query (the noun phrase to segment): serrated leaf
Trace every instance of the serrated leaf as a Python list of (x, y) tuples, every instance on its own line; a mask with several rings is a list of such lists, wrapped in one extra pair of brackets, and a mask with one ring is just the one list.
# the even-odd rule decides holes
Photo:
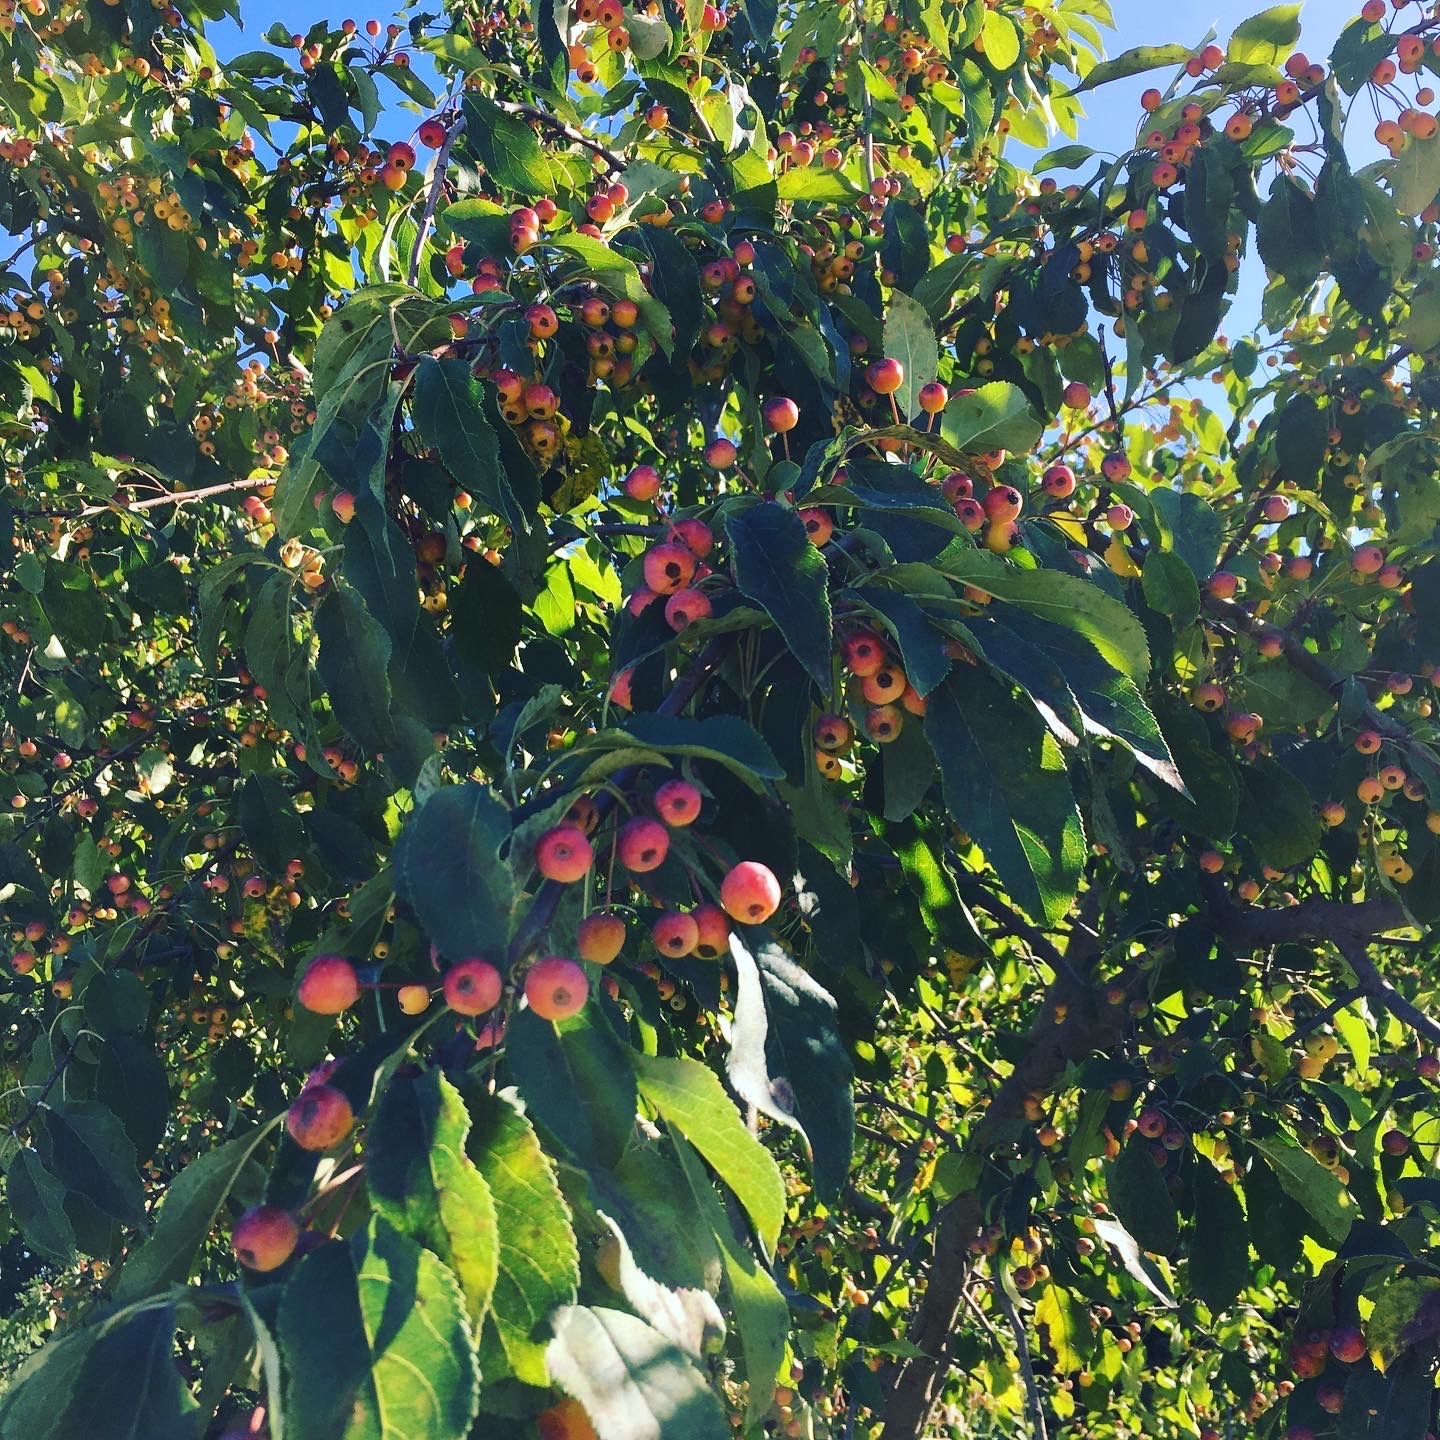
[(472, 782), (439, 790), (412, 814), (395, 848), (396, 889), (414, 909), (428, 935), (451, 960), (487, 953), (493, 955), (507, 941), (514, 893), (509, 870), (499, 860), (499, 851), (510, 835), (510, 813), (486, 786)]
[(1059, 748), (1033, 709), (1012, 699), (1008, 690), (986, 669), (965, 666), (965, 675), (955, 672), (929, 696), (923, 728), (940, 768), (947, 809), (953, 821), (967, 831), (984, 852), (1012, 899), (1037, 922), (1055, 924), (1066, 913), (1078, 886), (1085, 855), (1084, 833)]
[(145, 1219), (143, 1193), (134, 1147), (116, 1113), (101, 1103), (55, 1105), (39, 1111), (32, 1130), (48, 1170), (102, 1213), (131, 1226), (143, 1226)]
[(701, 1371), (667, 1338), (640, 1319), (620, 1311), (576, 1305), (559, 1312), (555, 1337), (546, 1353), (553, 1382), (581, 1403), (600, 1440), (729, 1440), (730, 1431), (724, 1412)]
[(1089, 1313), (1076, 1296), (1057, 1284), (1048, 1283), (1036, 1298), (1031, 1318), (1041, 1342), (1052, 1354), (1059, 1372), (1066, 1374), (1080, 1370), (1086, 1365), (1093, 1347)]
[(654, 1057), (631, 1053), (640, 1096), (669, 1124), (674, 1126), (688, 1140), (732, 1190), (751, 1219), (766, 1255), (772, 1253), (784, 1220), (785, 1202), (783, 1178), (773, 1158), (746, 1128), (733, 1099), (727, 1095), (715, 1074), (700, 1062), (680, 1057)]
[[(540, 1385), (547, 1382), (542, 1331), (552, 1312), (574, 1301), (580, 1277), (578, 1252), (568, 1207), (557, 1184), (554, 1164), (545, 1153), (531, 1123), (508, 1099), (481, 1094), (473, 1086), (469, 1099), (473, 1122), (465, 1148), (490, 1188), (499, 1239), (499, 1257), (490, 1320), (511, 1372), (524, 1383)], [(482, 1338), (482, 1371), (490, 1343)]]
[(724, 765), (755, 791), (763, 791), (763, 779), (780, 779), (785, 773), (767, 743), (753, 727), (737, 716), (719, 715), (696, 719), (667, 716), (652, 711), (633, 713), (624, 723), (624, 733), (646, 748), (668, 754), (707, 759)]
[(732, 1087), (748, 1103), (800, 1134), (809, 1152), (818, 1195), (829, 1200), (838, 1194), (849, 1172), (854, 1130), (851, 1064), (839, 1034), (834, 997), (771, 940), (758, 945), (753, 954), (738, 934), (731, 932), (730, 951), (737, 968), (737, 998), (726, 1071)]
[(1256, 243), (1265, 265), (1272, 274), (1281, 276), (1298, 291), (1304, 291), (1315, 281), (1325, 261), (1325, 246), (1317, 221), (1315, 199), (1292, 177), (1281, 175), (1272, 185), (1269, 197), (1259, 210), (1256, 228)]
[(823, 690), (829, 690), (831, 665), (831, 610), (826, 567), (795, 511), (769, 500), (758, 504), (732, 509), (724, 516), (736, 584), (741, 593), (761, 606), (779, 629), (791, 651)]
[(668, 357), (673, 353), (672, 321), (666, 306), (647, 288), (634, 261), (604, 241), (589, 236), (572, 233), (546, 237), (543, 244), (575, 259), (600, 287), (613, 295), (630, 299), (638, 306), (644, 326), (662, 352)]
[(1114, 1249), (1127, 1273), (1152, 1294), (1163, 1306), (1174, 1309), (1176, 1303), (1155, 1263), (1142, 1253), (1135, 1239), (1123, 1225), (1114, 1220), (1098, 1217), (1093, 1222), (1097, 1236)]
[(1226, 52), (1227, 60), (1237, 64), (1274, 66), (1290, 54), (1299, 38), (1301, 5), (1297, 4), (1283, 4), (1272, 7), (1241, 22), (1232, 33)]
[(1003, 449), (1019, 453), (1028, 451), (1039, 437), (1043, 428), (1024, 392), (1017, 386), (1005, 381), (991, 381), (966, 394), (957, 394), (951, 398), (941, 416), (941, 436), (956, 449), (972, 453), (983, 453)]
[(1337, 1247), (1344, 1241), (1356, 1212), (1355, 1205), (1335, 1175), (1305, 1150), (1279, 1137), (1252, 1140), (1255, 1150), (1266, 1159), (1280, 1185), (1314, 1220), (1321, 1235)]
[(366, 1132), (366, 1182), (374, 1208), (400, 1232), (437, 1255), (455, 1273), (474, 1331), (478, 1334), (488, 1311), (498, 1272), (499, 1248), (497, 1216), (488, 1185), (464, 1149), (471, 1120), (459, 1093), (440, 1071), (431, 1069), (414, 1078), (395, 1078), (388, 1084)]
[(34, 1149), (25, 1146), (16, 1152), (5, 1173), (6, 1199), (11, 1215), (28, 1245), (41, 1254), (63, 1265), (75, 1257), (75, 1238), (73, 1229), (64, 1212), (66, 1185), (48, 1171)]
[(1239, 1297), (1250, 1277), (1248, 1233), (1245, 1217), (1235, 1190), (1209, 1162), (1198, 1156), (1193, 1169), (1192, 1191), (1196, 1226), (1190, 1244), (1189, 1287), (1217, 1317)]
[(1178, 42), (1163, 45), (1134, 47), (1110, 60), (1101, 62), (1093, 66), (1079, 85), (1067, 93), (1072, 95), (1079, 94), (1115, 80), (1125, 78), (1157, 69), (1184, 64), (1192, 55), (1191, 48)]
[(484, 95), (471, 90), (465, 97), (467, 137), (495, 184), (527, 199), (535, 199), (553, 193), (553, 179), (549, 163), (534, 131), (524, 119), (510, 113)]
[(465, 1440), (477, 1410), (477, 1370), (474, 1345), (458, 1283), (445, 1264), (377, 1216), (349, 1242), (329, 1241), (306, 1255), (286, 1283), (280, 1300), (277, 1333), (287, 1379), (284, 1401), (288, 1427), (310, 1440)]
[(1179, 1232), (1175, 1203), (1146, 1143), (1132, 1138), (1107, 1170), (1107, 1191), (1112, 1211), (1143, 1250), (1156, 1254), (1170, 1255), (1178, 1244)]
[(892, 291), (885, 313), (883, 336), (885, 357), (898, 361), (902, 367), (903, 379), (895, 398), (902, 420), (912, 420), (919, 412), (919, 391), (937, 378), (939, 351), (933, 323), (924, 305), (902, 291)]
[(315, 612), (315, 630), (319, 645), (315, 668), (325, 688), (338, 721), (367, 753), (374, 755), (396, 747), (398, 738), (391, 712), (391, 688), (388, 670), (392, 643), (383, 626), (370, 612), (358, 594), (345, 585), (332, 588)]

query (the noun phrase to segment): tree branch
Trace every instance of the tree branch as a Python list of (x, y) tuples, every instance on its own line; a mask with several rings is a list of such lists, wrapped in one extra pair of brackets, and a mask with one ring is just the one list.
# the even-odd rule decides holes
[(407, 284), (413, 288), (417, 284), (421, 254), (432, 224), (440, 195), (443, 189), (450, 155), (456, 141), (466, 128), (466, 120), (462, 115), (452, 122), (436, 155), (429, 190), (419, 223), (407, 270)]

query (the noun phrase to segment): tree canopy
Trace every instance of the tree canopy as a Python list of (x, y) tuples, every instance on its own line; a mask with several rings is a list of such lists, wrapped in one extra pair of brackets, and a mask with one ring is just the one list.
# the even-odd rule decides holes
[[(1412, 3), (1373, 0), (1336, 35), (1300, 36), (1298, 4), (1264, 10), (1225, 38), (1113, 51), (1107, 1), (516, 0), (270, 33), (222, 62), (211, 45), (234, 0), (0, 0), (0, 680), (0, 914), (4, 917), (0, 1439), (723, 1440), (727, 1436), (1422, 1440), (1433, 1431), (1440, 1348), (1440, 1019), (1440, 770), (1434, 704), (1440, 633), (1439, 20)], [(1087, 92), (1145, 74), (1133, 141), (1085, 128)]]

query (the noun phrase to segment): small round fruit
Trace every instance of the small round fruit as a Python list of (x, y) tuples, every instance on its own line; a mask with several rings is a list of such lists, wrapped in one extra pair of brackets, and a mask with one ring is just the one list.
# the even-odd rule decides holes
[(818, 548), (828, 543), (834, 532), (833, 519), (827, 511), (817, 507), (808, 507), (798, 512), (799, 516), (805, 526), (807, 535), (813, 545)]
[(1056, 464), (1049, 467), (1042, 476), (1041, 485), (1046, 494), (1054, 498), (1061, 499), (1068, 498), (1076, 489), (1076, 477), (1070, 466), (1062, 464)]
[(733, 866), (721, 883), (720, 902), (725, 911), (735, 920), (748, 924), (760, 924), (769, 919), (779, 907), (782, 895), (779, 882), (771, 869), (760, 862), (743, 861)]
[(296, 1248), (300, 1235), (300, 1226), (294, 1215), (278, 1206), (261, 1205), (246, 1212), (237, 1222), (232, 1233), (232, 1247), (237, 1258), (245, 1268), (263, 1273), (277, 1269), (288, 1261)]
[(657, 812), (666, 825), (673, 827), (689, 826), (698, 818), (702, 804), (701, 792), (691, 782), (676, 778), (664, 782), (655, 790), (654, 801)]
[(399, 986), (396, 997), (400, 1010), (407, 1015), (419, 1015), (429, 1008), (431, 997), (428, 987), (418, 983)]
[(728, 918), (722, 908), (712, 902), (704, 902), (690, 912), (697, 925), (697, 940), (694, 950), (696, 957), (713, 961), (728, 953), (730, 928)]
[(568, 884), (581, 880), (592, 868), (594, 858), (592, 845), (584, 831), (574, 825), (560, 825), (546, 832), (537, 843), (535, 855), (536, 867), (546, 879)]
[(635, 873), (647, 873), (658, 868), (667, 857), (670, 844), (669, 833), (664, 825), (648, 817), (635, 817), (625, 823), (619, 831), (617, 849), (619, 859), (626, 868)]
[(693, 623), (709, 618), (713, 612), (712, 603), (706, 593), (694, 587), (685, 587), (673, 593), (667, 598), (664, 608), (665, 620), (672, 630), (681, 633)]
[(767, 427), (776, 433), (784, 434), (794, 429), (799, 423), (800, 413), (795, 401), (787, 397), (779, 396), (766, 401), (762, 409), (762, 416)]
[(814, 735), (816, 745), (826, 752), (837, 753), (846, 749), (854, 740), (854, 727), (846, 717), (834, 714), (827, 714), (822, 716), (815, 722)]
[(541, 1018), (556, 1021), (570, 1017), (582, 1009), (588, 997), (588, 980), (582, 967), (568, 958), (552, 956), (536, 961), (526, 974), (524, 985), (525, 998), (530, 1008)]
[(360, 985), (354, 965), (346, 957), (338, 955), (320, 955), (312, 959), (298, 987), (298, 998), (304, 1007), (317, 1014), (338, 1015), (354, 1005), (360, 997)]
[(653, 924), (651, 932), (652, 941), (659, 952), (669, 958), (678, 959), (692, 954), (699, 940), (698, 925), (692, 914), (679, 911), (668, 911), (661, 914)]
[(889, 395), (898, 391), (904, 381), (904, 369), (900, 362), (892, 358), (887, 358), (871, 363), (866, 372), (866, 381), (877, 394)]
[(937, 414), (944, 410), (949, 398), (946, 387), (940, 382), (933, 381), (921, 387), (917, 397), (920, 408), (924, 413), (931, 415)]
[(1062, 395), (1062, 402), (1065, 407), (1074, 410), (1084, 410), (1089, 406), (1092, 397), (1088, 386), (1079, 381), (1071, 381), (1064, 388)]
[(658, 594), (667, 596), (689, 586), (697, 567), (697, 557), (687, 544), (667, 542), (652, 547), (646, 554), (643, 561), (643, 571), (646, 584)]
[(342, 1091), (330, 1085), (306, 1085), (286, 1113), (286, 1128), (293, 1141), (301, 1148), (308, 1151), (324, 1151), (337, 1144), (348, 1135), (354, 1123), (354, 1114), (350, 1101)]
[(628, 473), (622, 485), (625, 495), (631, 499), (643, 502), (653, 500), (661, 489), (661, 476), (654, 466), (643, 464), (635, 467)]
[(623, 918), (612, 913), (596, 912), (584, 918), (577, 928), (577, 949), (581, 959), (600, 965), (611, 964), (623, 950), (628, 930)]
[(459, 1014), (473, 1016), (490, 1011), (499, 1003), (503, 992), (503, 979), (498, 969), (487, 961), (478, 957), (470, 957), (459, 961), (448, 970), (444, 979), (444, 992), (447, 1005)]

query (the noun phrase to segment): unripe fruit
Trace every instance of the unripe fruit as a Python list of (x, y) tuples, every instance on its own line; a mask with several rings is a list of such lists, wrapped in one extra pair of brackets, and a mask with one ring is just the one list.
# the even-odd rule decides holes
[(1354, 742), (1354, 747), (1361, 755), (1369, 755), (1377, 753), (1381, 748), (1383, 742), (1380, 733), (1367, 729), (1357, 733)]
[(341, 1141), (350, 1131), (355, 1120), (350, 1101), (343, 1092), (328, 1084), (306, 1085), (286, 1114), (286, 1128), (293, 1141), (301, 1148), (310, 1151), (325, 1151)]
[(904, 694), (909, 682), (905, 672), (897, 666), (886, 664), (874, 673), (863, 678), (861, 687), (864, 698), (872, 705), (885, 705), (897, 700)]
[(1360, 781), (1356, 788), (1357, 797), (1366, 805), (1377, 805), (1383, 797), (1385, 792), (1383, 784), (1376, 777), (1368, 776)]
[(247, 1211), (237, 1222), (232, 1233), (232, 1247), (240, 1263), (247, 1268), (261, 1273), (276, 1270), (290, 1259), (299, 1240), (300, 1228), (294, 1214), (275, 1206), (263, 1205)]
[(491, 1011), (499, 1002), (503, 992), (503, 978), (495, 966), (477, 956), (459, 960), (444, 976), (444, 993), (447, 1005), (459, 1014), (472, 1016)]
[(681, 827), (690, 825), (698, 818), (702, 803), (701, 793), (694, 785), (682, 779), (676, 778), (663, 783), (655, 790), (654, 801), (657, 812), (664, 823), (672, 827)]
[(421, 984), (409, 984), (401, 986), (397, 992), (397, 1002), (402, 1012), (407, 1015), (419, 1015), (429, 1008), (431, 997), (428, 987)]
[(677, 959), (690, 955), (694, 950), (699, 938), (698, 925), (691, 914), (678, 911), (667, 911), (657, 918), (652, 927), (652, 940), (657, 950), (667, 957)]
[(877, 744), (886, 744), (895, 740), (901, 732), (904, 721), (902, 712), (894, 704), (882, 704), (874, 707), (867, 711), (864, 720), (865, 729), (869, 738)]
[(866, 379), (872, 390), (881, 395), (888, 395), (897, 392), (904, 380), (904, 372), (903, 367), (898, 360), (888, 358), (871, 363), (866, 372)]
[(568, 884), (582, 879), (591, 869), (594, 858), (592, 845), (584, 831), (574, 825), (562, 825), (553, 828), (542, 835), (536, 845), (535, 858), (536, 867), (546, 879)]
[(669, 833), (663, 825), (648, 817), (635, 817), (624, 824), (618, 833), (617, 853), (621, 863), (632, 872), (645, 873), (655, 870), (665, 861), (670, 845)]
[(748, 924), (760, 924), (769, 919), (779, 907), (782, 895), (780, 884), (772, 871), (760, 862), (742, 861), (734, 866), (726, 875), (721, 885), (720, 902), (727, 914), (737, 921)]
[(604, 965), (613, 962), (622, 951), (627, 933), (625, 921), (620, 916), (608, 913), (598, 912), (583, 919), (577, 928), (577, 949), (581, 959), (592, 963)]
[(342, 524), (348, 524), (353, 519), (355, 512), (355, 496), (347, 490), (337, 490), (330, 500), (332, 511)]
[(697, 568), (697, 560), (692, 550), (686, 545), (674, 543), (663, 543), (653, 547), (644, 557), (643, 570), (646, 583), (655, 593), (667, 596), (689, 586)]
[(356, 1003), (360, 996), (360, 986), (354, 965), (345, 957), (337, 955), (319, 955), (311, 961), (300, 983), (297, 994), (300, 1004), (317, 1014), (338, 1015)]
[(1218, 711), (1225, 705), (1227, 697), (1224, 688), (1213, 682), (1204, 682), (1194, 688), (1191, 694), (1192, 705), (1203, 712), (1210, 713)]
[(792, 430), (797, 426), (800, 417), (798, 407), (794, 401), (786, 397), (774, 397), (766, 401), (762, 409), (762, 416), (767, 427), (777, 433), (783, 434)]
[(535, 962), (526, 974), (524, 985), (525, 998), (530, 1008), (541, 1018), (553, 1021), (568, 1018), (582, 1009), (588, 997), (588, 981), (584, 971), (576, 962), (563, 957), (550, 956)]

